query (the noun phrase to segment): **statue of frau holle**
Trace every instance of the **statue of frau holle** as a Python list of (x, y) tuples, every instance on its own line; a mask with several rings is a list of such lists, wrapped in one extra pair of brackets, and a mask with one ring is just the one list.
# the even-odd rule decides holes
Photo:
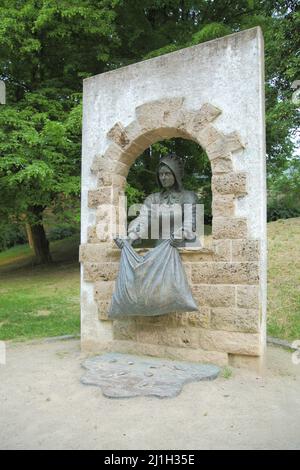
[[(176, 154), (170, 154), (161, 158), (157, 170), (157, 181), (160, 191), (149, 195), (145, 200), (141, 208), (140, 213), (128, 226), (128, 234), (127, 241), (131, 244), (138, 240), (151, 237), (156, 240), (156, 245), (160, 244), (163, 240), (169, 238), (173, 246), (181, 247), (190, 246), (201, 246), (196, 233), (196, 206), (198, 199), (196, 193), (184, 189), (182, 182), (184, 167), (183, 160), (179, 158)], [(154, 237), (154, 223), (156, 232)]]

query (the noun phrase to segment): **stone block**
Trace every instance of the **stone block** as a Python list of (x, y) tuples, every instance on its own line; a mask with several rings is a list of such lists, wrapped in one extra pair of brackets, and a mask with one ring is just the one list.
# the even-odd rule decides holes
[(223, 366), (228, 365), (228, 354), (223, 352), (209, 351), (198, 348), (192, 349), (171, 347), (155, 344), (141, 343), (133, 341), (125, 341), (114, 340), (110, 345), (110, 350), (114, 352), (116, 351), (124, 353), (147, 355), (147, 356), (162, 357), (174, 359), (204, 363), (211, 363)]
[(240, 240), (232, 240), (232, 261), (258, 261), (260, 256), (260, 245), (259, 240), (247, 240), (244, 239)]
[(226, 142), (227, 150), (232, 153), (243, 149), (245, 148), (245, 145), (243, 143), (239, 133), (235, 131), (231, 133), (226, 135)]
[(174, 347), (195, 348), (199, 347), (199, 327), (187, 326), (189, 327), (164, 328), (161, 332), (159, 336), (159, 343), (164, 345)]
[[(121, 151), (114, 143), (107, 150), (104, 155), (100, 155), (95, 158), (91, 168), (92, 173), (96, 174), (100, 177), (102, 172), (107, 173), (117, 174), (122, 176), (127, 177), (129, 170), (129, 166), (126, 164), (118, 160), (121, 158)], [(115, 160), (112, 159), (113, 155), (115, 158)], [(117, 151), (116, 148), (120, 150)]]
[(200, 334), (200, 348), (207, 350), (219, 351), (236, 354), (255, 356), (259, 356), (262, 351), (261, 339), (260, 334), (236, 332), (224, 331), (201, 329)]
[(179, 98), (163, 99), (149, 102), (142, 105), (136, 107), (136, 113), (137, 119), (141, 128), (143, 132), (165, 127), (175, 128), (179, 127), (182, 119), (182, 109), (184, 98), (180, 97)]
[(84, 265), (84, 280), (88, 282), (93, 282), (102, 280), (107, 281), (115, 280), (117, 276), (119, 269), (119, 263), (110, 262), (100, 263), (95, 263), (97, 262), (92, 263), (86, 262)]
[(235, 306), (235, 287), (231, 285), (212, 285), (204, 284), (198, 285), (194, 284), (192, 287), (193, 296), (199, 306), (222, 307), (228, 307)]
[(133, 318), (123, 318), (125, 319), (114, 320), (113, 323), (113, 335), (114, 339), (119, 340), (129, 340), (133, 341), (136, 340), (136, 336), (137, 332), (135, 319)]
[(217, 261), (231, 261), (231, 240), (221, 239), (223, 240), (213, 240), (212, 243), (212, 248), (214, 255), (214, 260)]
[(108, 262), (112, 261), (117, 262), (120, 258), (121, 251), (117, 249), (114, 249), (113, 245), (114, 243), (109, 242), (101, 243), (97, 243), (89, 244), (84, 244), (80, 246), (80, 262), (89, 262), (93, 263)]
[(87, 235), (87, 239), (88, 243), (99, 243), (99, 240), (97, 236), (96, 230), (96, 226), (89, 226), (87, 229), (88, 233)]
[[(183, 119), (180, 128), (187, 132), (187, 133), (193, 140), (196, 136), (198, 139), (198, 134), (204, 130), (208, 125), (210, 130), (209, 124), (217, 118), (221, 114), (221, 110), (210, 104), (207, 103), (202, 106), (200, 110), (194, 111), (184, 110)], [(204, 139), (204, 133), (202, 137)]]
[(224, 156), (213, 159), (211, 161), (212, 174), (214, 175), (217, 174), (230, 173), (233, 171), (233, 167), (231, 155), (224, 155)]
[(246, 238), (248, 234), (248, 230), (247, 219), (242, 217), (222, 217), (214, 217), (212, 223), (212, 234), (214, 239), (237, 239)]
[(99, 187), (104, 186), (112, 186), (120, 188), (122, 190), (124, 190), (126, 185), (126, 178), (123, 176), (116, 174), (110, 173), (100, 172), (98, 176), (98, 185)]
[[(187, 317), (189, 325), (193, 327), (208, 328), (210, 327), (210, 308), (209, 308), (205, 306), (199, 306), (199, 311), (195, 312), (188, 312)], [(195, 297), (196, 303), (197, 301), (197, 297)]]
[(256, 309), (228, 308), (218, 307), (220, 308), (213, 308), (211, 312), (211, 327), (217, 330), (221, 330), (242, 332), (255, 333), (259, 332), (259, 311)]
[(112, 200), (112, 187), (102, 187), (102, 188), (95, 190), (90, 190), (88, 193), (88, 207), (91, 208), (96, 208), (101, 204), (110, 204)]
[(103, 300), (108, 299), (110, 300), (113, 294), (115, 286), (115, 282), (113, 281), (96, 281), (94, 287), (94, 294), (95, 300), (99, 301)]
[(223, 195), (215, 194), (213, 195), (212, 206), (212, 210), (213, 218), (218, 217), (223, 217), (227, 216), (232, 217), (234, 214), (235, 210), (234, 195), (230, 194)]
[(117, 122), (109, 131), (107, 134), (107, 137), (114, 142), (120, 147), (123, 148), (127, 146), (130, 140), (128, 138), (126, 131), (123, 126), (120, 122)]
[(98, 310), (98, 316), (99, 320), (103, 321), (107, 321), (111, 319), (108, 318), (108, 314), (111, 302), (111, 299), (107, 299), (105, 300), (97, 300), (96, 302)]
[(248, 286), (242, 285), (244, 286), (236, 286), (236, 295), (237, 307), (243, 308), (258, 309), (259, 307), (259, 287), (256, 285), (252, 286)]
[(247, 194), (247, 176), (245, 172), (233, 172), (224, 174), (216, 175), (212, 175), (212, 188), (213, 194), (217, 193), (222, 194), (233, 194), (237, 196), (243, 196)]
[(190, 263), (191, 263), (195, 261), (206, 261), (213, 260), (214, 258), (214, 254), (213, 250), (207, 248), (197, 249), (183, 248), (179, 248), (179, 251), (181, 259), (184, 264), (184, 266), (189, 266), (188, 270), (190, 267)]
[(258, 263), (248, 262), (249, 263), (241, 262), (214, 262), (208, 263), (205, 262), (201, 263), (194, 263), (192, 267), (192, 280), (193, 284), (257, 284), (259, 281), (259, 267)]
[[(199, 143), (207, 152), (211, 145), (216, 143), (217, 142), (224, 142), (224, 135), (213, 126), (211, 125), (206, 125), (198, 134), (197, 139)], [(208, 155), (209, 157), (210, 159), (210, 155)]]

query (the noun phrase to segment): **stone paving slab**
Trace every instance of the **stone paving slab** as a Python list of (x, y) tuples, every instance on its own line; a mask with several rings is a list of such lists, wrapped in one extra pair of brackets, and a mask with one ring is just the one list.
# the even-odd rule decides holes
[(117, 353), (108, 353), (92, 357), (84, 361), (82, 365), (86, 371), (81, 379), (81, 383), (87, 385), (94, 385), (100, 387), (104, 396), (110, 398), (127, 398), (141, 396), (154, 396), (160, 398), (170, 398), (178, 396), (186, 383), (207, 380), (213, 380), (217, 378), (220, 371), (219, 367), (213, 365), (176, 361), (132, 355)]

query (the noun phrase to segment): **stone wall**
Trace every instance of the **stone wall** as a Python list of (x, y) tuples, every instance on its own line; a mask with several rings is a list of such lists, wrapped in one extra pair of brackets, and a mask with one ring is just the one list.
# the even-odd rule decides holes
[[(257, 364), (263, 356), (265, 341), (266, 266), (265, 229), (265, 167), (262, 44), (260, 29), (250, 30), (85, 80), (84, 89), (83, 184), (82, 191), (82, 244), (80, 250), (80, 259), (82, 266), (82, 348), (93, 351), (112, 350), (199, 361), (251, 366)], [(174, 137), (181, 137), (195, 141), (205, 150), (211, 163), (213, 203), (212, 249), (179, 249), (194, 296), (199, 306), (199, 312), (166, 315), (149, 318), (141, 317), (109, 321), (107, 314), (118, 270), (120, 253), (110, 238), (111, 216), (109, 205), (115, 206), (120, 217), (119, 196), (123, 194), (128, 172), (135, 159), (152, 143)], [(125, 94), (128, 106), (123, 110)], [(203, 89), (198, 88), (202, 78)], [(161, 87), (155, 88), (158, 79)], [(206, 81), (210, 72), (211, 82)]]

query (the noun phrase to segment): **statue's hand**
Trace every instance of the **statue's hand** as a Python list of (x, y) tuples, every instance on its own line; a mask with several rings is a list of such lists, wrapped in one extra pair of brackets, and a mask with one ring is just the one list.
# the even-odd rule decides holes
[(182, 245), (182, 243), (184, 239), (185, 238), (176, 238), (174, 237), (174, 233), (172, 233), (170, 237), (170, 245), (176, 248)]
[(118, 248), (122, 249), (124, 246), (124, 239), (122, 239), (118, 237), (114, 238), (114, 241), (118, 247)]

